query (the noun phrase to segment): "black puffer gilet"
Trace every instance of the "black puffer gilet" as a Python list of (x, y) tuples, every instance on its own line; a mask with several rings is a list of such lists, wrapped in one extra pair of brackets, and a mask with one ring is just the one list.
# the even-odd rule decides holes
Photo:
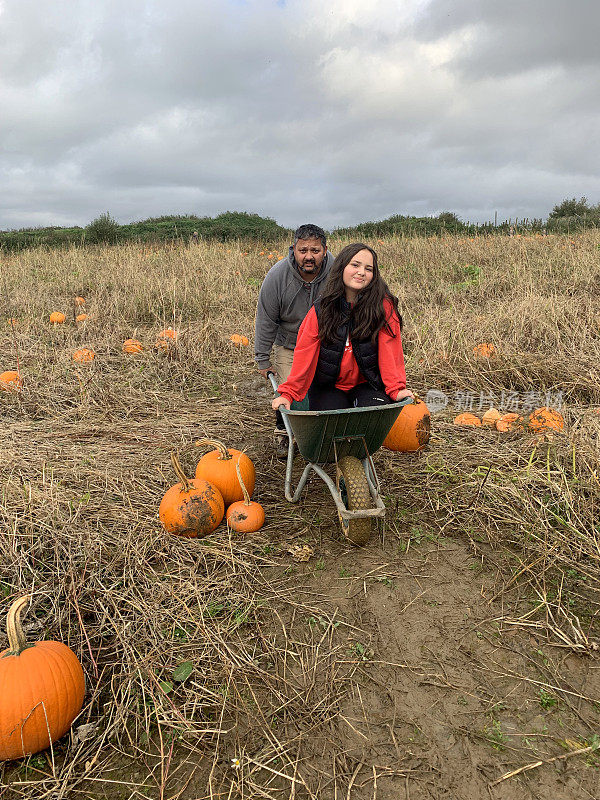
[[(379, 370), (377, 343), (373, 343), (370, 338), (362, 340), (354, 340), (351, 335), (352, 329), (351, 307), (345, 298), (340, 299), (344, 316), (343, 321), (338, 328), (335, 340), (331, 342), (321, 341), (319, 355), (313, 384), (320, 387), (334, 386), (338, 378), (342, 359), (347, 339), (349, 335), (355, 359), (362, 375), (372, 388), (380, 390), (385, 389)], [(321, 303), (319, 298), (314, 304), (317, 319), (320, 325)]]

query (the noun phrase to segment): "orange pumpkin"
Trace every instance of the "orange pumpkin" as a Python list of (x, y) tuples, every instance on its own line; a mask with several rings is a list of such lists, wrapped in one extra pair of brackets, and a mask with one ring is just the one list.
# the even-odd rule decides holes
[(171, 350), (177, 340), (179, 333), (172, 328), (168, 328), (158, 333), (156, 343), (156, 348), (167, 351)]
[(431, 418), (429, 410), (424, 402), (415, 396), (413, 402), (404, 406), (394, 424), (383, 442), (383, 446), (390, 450), (398, 452), (413, 452), (421, 450), (429, 442), (431, 426)]
[(94, 360), (95, 356), (95, 352), (91, 349), (87, 348), (77, 349), (73, 354), (73, 361), (80, 363), (90, 363)]
[(86, 302), (85, 298), (81, 296), (77, 296), (74, 301), (75, 305), (75, 306), (79, 307), (84, 306)]
[(252, 495), (255, 485), (255, 469), (252, 461), (247, 455), (236, 449), (227, 449), (224, 444), (215, 440), (203, 439), (196, 442), (196, 446), (204, 446), (208, 445), (217, 448), (202, 456), (197, 466), (195, 475), (197, 479), (203, 478), (212, 482), (218, 488), (222, 495), (226, 506), (245, 497), (237, 476), (236, 463), (237, 459), (248, 493)]
[(230, 528), (236, 532), (251, 533), (258, 531), (264, 525), (265, 519), (265, 515), (263, 507), (259, 503), (250, 500), (250, 496), (244, 483), (239, 464), (241, 455), (236, 462), (236, 469), (237, 477), (244, 495), (244, 500), (232, 503), (227, 510), (227, 522)]
[(490, 343), (482, 343), (477, 345), (473, 349), (473, 353), (476, 358), (494, 358), (497, 354), (497, 350), (494, 344)]
[(219, 525), (223, 518), (225, 508), (223, 498), (217, 487), (212, 483), (203, 479), (197, 479), (188, 480), (182, 468), (176, 453), (172, 452), (171, 461), (176, 474), (180, 482), (169, 488), (162, 498), (159, 508), (159, 518), (166, 531), (176, 535), (193, 538), (208, 535)]
[(507, 432), (515, 429), (521, 427), (522, 421), (522, 417), (516, 413), (511, 412), (503, 415), (496, 422), (496, 429), (502, 432)]
[(454, 425), (459, 426), (466, 426), (481, 427), (482, 424), (480, 419), (475, 415), (469, 412), (463, 412), (455, 417), (454, 421)]
[(61, 312), (55, 311), (50, 314), (49, 320), (51, 324), (62, 324), (65, 322), (66, 318), (65, 314)]
[(122, 352), (129, 354), (139, 354), (143, 352), (143, 347), (142, 343), (138, 340), (134, 338), (131, 338), (124, 341), (122, 348)]
[(81, 313), (76, 316), (76, 322), (80, 323), (85, 321), (86, 319), (87, 321), (88, 315), (85, 313)]
[(527, 423), (529, 428), (538, 432), (549, 431), (562, 431), (565, 425), (563, 416), (557, 411), (548, 407), (542, 407), (533, 411), (530, 415)]
[(9, 370), (0, 374), (0, 391), (17, 392), (21, 390), (22, 386), (22, 381), (19, 372), (15, 370)]
[(497, 420), (501, 417), (500, 413), (497, 409), (492, 407), (485, 412), (482, 417), (482, 424), (483, 426), (495, 428)]
[(22, 612), (29, 602), (29, 596), (18, 598), (11, 606), (7, 618), (9, 648), (0, 654), (0, 749), (0, 760), (18, 759), (43, 750), (66, 733), (82, 708), (85, 692), (85, 682), (82, 668), (74, 652), (63, 643), (55, 641), (40, 641), (28, 647), (22, 628), (20, 619)]
[(237, 346), (245, 346), (249, 345), (249, 339), (245, 336), (238, 334), (232, 334), (229, 339)]
[(16, 326), (18, 323), (18, 319), (16, 318), (8, 318), (7, 320), (7, 324), (11, 326)]

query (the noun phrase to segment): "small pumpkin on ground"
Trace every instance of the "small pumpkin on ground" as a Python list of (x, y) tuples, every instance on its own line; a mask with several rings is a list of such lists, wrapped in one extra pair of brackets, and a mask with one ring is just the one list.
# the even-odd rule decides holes
[(492, 407), (485, 412), (482, 417), (482, 425), (486, 427), (491, 427), (495, 429), (497, 420), (501, 417), (500, 413), (497, 409)]
[(249, 345), (249, 339), (245, 336), (238, 334), (232, 334), (230, 337), (230, 341), (232, 341), (234, 345), (239, 346), (245, 346)]
[(80, 307), (85, 306), (86, 302), (85, 298), (81, 296), (77, 296), (74, 301), (75, 305), (75, 306)]
[(431, 427), (431, 417), (427, 405), (415, 395), (414, 401), (404, 406), (394, 424), (383, 442), (383, 446), (390, 450), (398, 452), (413, 452), (421, 450), (429, 442)]
[(207, 535), (217, 528), (224, 516), (225, 507), (222, 495), (214, 484), (206, 480), (197, 478), (188, 480), (182, 468), (176, 453), (172, 452), (171, 457), (173, 468), (180, 482), (169, 488), (162, 498), (159, 508), (159, 518), (166, 531), (176, 535), (193, 538)]
[(142, 353), (144, 349), (142, 343), (138, 340), (134, 338), (132, 338), (125, 340), (122, 347), (122, 351), (127, 354), (138, 354)]
[(496, 429), (502, 432), (507, 432), (522, 427), (523, 419), (519, 414), (512, 412), (502, 415), (496, 422)]
[(537, 432), (552, 431), (562, 431), (565, 425), (563, 416), (557, 411), (549, 407), (542, 407), (533, 411), (530, 415), (527, 423), (529, 428)]
[(76, 322), (80, 323), (83, 322), (88, 319), (88, 314), (86, 313), (81, 313), (76, 316)]
[(91, 349), (87, 348), (83, 348), (76, 350), (73, 354), (73, 361), (80, 363), (90, 363), (94, 360), (95, 356), (95, 352)]
[(454, 421), (454, 425), (459, 426), (463, 426), (482, 427), (482, 422), (476, 415), (469, 412), (463, 412), (455, 417)]
[(476, 358), (494, 358), (497, 354), (497, 349), (493, 343), (480, 343), (473, 348), (473, 353)]
[(57, 311), (53, 311), (50, 315), (49, 319), (50, 323), (55, 325), (58, 324), (64, 324), (66, 317), (64, 313)]
[(169, 351), (174, 347), (178, 338), (179, 332), (170, 327), (158, 333), (155, 347), (160, 350)]
[(226, 519), (230, 528), (236, 532), (251, 533), (258, 531), (264, 524), (265, 520), (265, 514), (262, 505), (257, 502), (251, 500), (243, 480), (239, 465), (240, 457), (236, 463), (236, 469), (237, 477), (244, 495), (244, 500), (232, 503), (227, 510)]
[(17, 392), (21, 390), (22, 386), (22, 380), (18, 371), (16, 370), (11, 370), (0, 373), (0, 390), (10, 392)]
[(65, 643), (54, 641), (40, 641), (28, 647), (21, 625), (21, 614), (29, 602), (29, 596), (18, 598), (10, 607), (7, 617), (9, 648), (0, 654), (0, 684), (2, 688), (0, 695), (0, 760), (17, 759), (43, 750), (66, 733), (82, 708), (85, 692), (84, 672), (75, 654)]
[(216, 448), (203, 456), (198, 463), (195, 474), (197, 478), (203, 478), (212, 482), (220, 491), (226, 506), (245, 497), (237, 476), (236, 463), (237, 458), (245, 485), (250, 496), (254, 491), (256, 475), (253, 463), (247, 455), (236, 449), (226, 448), (224, 444), (218, 441), (209, 439), (203, 439), (196, 442), (196, 446), (211, 446)]

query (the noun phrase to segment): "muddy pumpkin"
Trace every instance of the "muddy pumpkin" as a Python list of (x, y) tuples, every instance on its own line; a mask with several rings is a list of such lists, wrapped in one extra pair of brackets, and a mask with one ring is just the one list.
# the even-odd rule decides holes
[(394, 424), (383, 442), (383, 446), (390, 450), (398, 452), (413, 452), (421, 450), (429, 442), (431, 426), (431, 419), (429, 410), (424, 402), (416, 397), (413, 402), (404, 406)]
[(564, 428), (564, 418), (559, 412), (549, 407), (542, 407), (533, 411), (530, 415), (527, 423), (529, 428), (537, 432), (554, 431), (562, 431)]
[(265, 519), (265, 514), (262, 505), (257, 502), (250, 500), (250, 496), (246, 488), (240, 469), (240, 458), (238, 458), (236, 464), (237, 477), (243, 491), (244, 496), (243, 500), (232, 503), (227, 510), (226, 518), (228, 524), (231, 529), (237, 532), (248, 533), (253, 533), (257, 531), (264, 525)]
[(21, 614), (30, 601), (28, 596), (17, 599), (11, 606), (7, 616), (7, 628), (9, 648), (0, 654), (0, 749), (0, 760), (18, 759), (45, 749), (67, 732), (82, 708), (85, 692), (84, 673), (75, 653), (64, 643), (56, 641), (39, 641), (31, 645), (27, 644), (20, 620)]
[(224, 516), (225, 507), (222, 495), (215, 485), (204, 479), (187, 479), (176, 453), (171, 453), (171, 461), (175, 472), (180, 482), (169, 488), (161, 500), (159, 511), (159, 518), (166, 531), (175, 535), (192, 538), (207, 535), (217, 528)]

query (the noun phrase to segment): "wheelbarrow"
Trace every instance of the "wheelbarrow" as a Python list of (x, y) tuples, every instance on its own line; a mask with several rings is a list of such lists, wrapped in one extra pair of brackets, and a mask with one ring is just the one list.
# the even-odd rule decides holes
[[(288, 450), (285, 481), (285, 498), (294, 504), (298, 501), (312, 470), (321, 477), (329, 489), (335, 502), (343, 534), (354, 545), (364, 545), (370, 537), (374, 519), (385, 516), (385, 507), (380, 497), (380, 486), (373, 462), (372, 456), (380, 447), (404, 406), (413, 401), (408, 398), (398, 402), (376, 406), (324, 411), (298, 410), (293, 403), (290, 411), (279, 407), (288, 436)], [(295, 490), (292, 489), (292, 471), (294, 455), (294, 442), (307, 463)], [(336, 478), (335, 483), (320, 464), (335, 463)], [(269, 379), (277, 395), (277, 383), (273, 373), (269, 373)]]

